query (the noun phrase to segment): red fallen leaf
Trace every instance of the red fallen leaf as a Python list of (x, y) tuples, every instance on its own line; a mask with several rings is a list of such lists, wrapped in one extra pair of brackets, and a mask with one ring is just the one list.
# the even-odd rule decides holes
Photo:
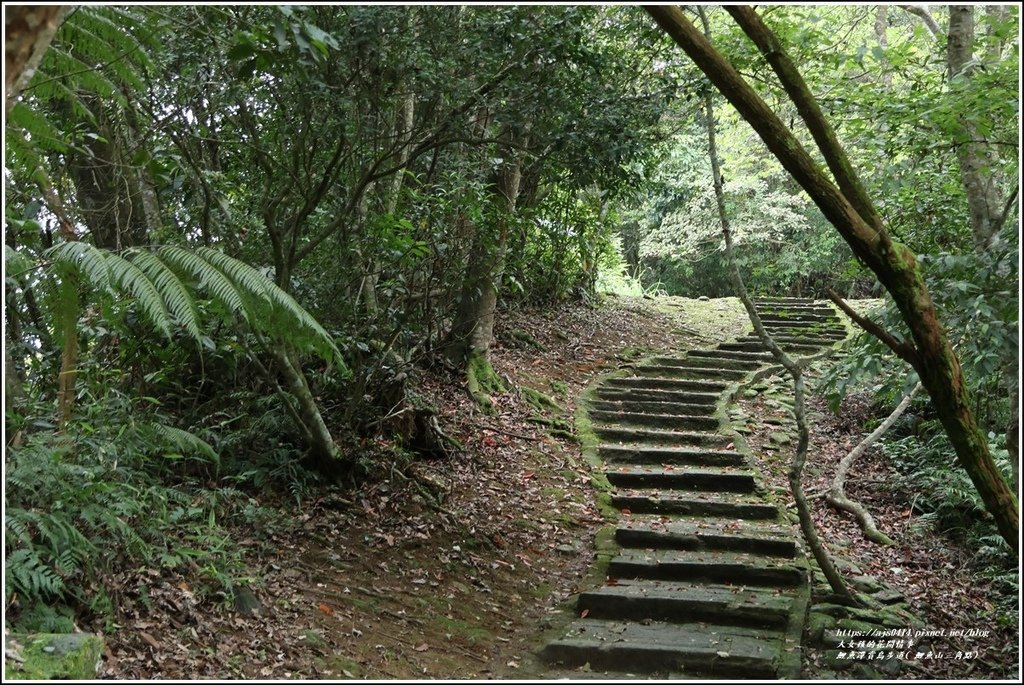
[(430, 648), (429, 647), (427, 643), (423, 643), (414, 647), (414, 650), (418, 652), (422, 652), (426, 651)]
[(329, 616), (331, 616), (334, 614), (334, 610), (328, 605), (324, 603), (319, 603), (318, 607), (320, 611)]
[(586, 618), (589, 614), (589, 609), (585, 609), (581, 612), (580, 617), (582, 618)]
[(734, 444), (735, 443), (731, 442), (726, 445), (726, 449), (734, 449)]
[(624, 508), (621, 510), (624, 515), (631, 515), (631, 510), (628, 508)]
[(617, 586), (618, 584), (618, 579), (614, 577), (608, 577), (606, 580), (606, 585), (611, 586)]
[(534, 471), (528, 471), (523, 474), (523, 479), (530, 479), (534, 477), (535, 473)]

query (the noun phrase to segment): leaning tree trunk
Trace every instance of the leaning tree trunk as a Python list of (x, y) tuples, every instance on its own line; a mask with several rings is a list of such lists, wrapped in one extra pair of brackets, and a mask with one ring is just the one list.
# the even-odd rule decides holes
[(970, 477), (1005, 541), (1015, 552), (1019, 549), (1019, 519), (1017, 498), (999, 472), (989, 452), (987, 440), (973, 415), (969, 394), (959, 364), (927, 288), (914, 254), (905, 246), (890, 238), (812, 94), (779, 42), (749, 7), (728, 7), (729, 12), (767, 58), (803, 118), (836, 179), (837, 188), (781, 120), (754, 91), (729, 61), (722, 57), (677, 7), (647, 6), (647, 11), (690, 57), (753, 128), (784, 167), (804, 189), (861, 260), (873, 271), (892, 297), (912, 335), (914, 342), (900, 341), (888, 335), (882, 338), (896, 353), (913, 365), (931, 398), (960, 463)]
[[(776, 343), (766, 330), (747, 291), (735, 257), (729, 219), (726, 208), (721, 168), (717, 150), (712, 90), (707, 89), (704, 94), (705, 121), (708, 141), (708, 151), (712, 172), (713, 185), (730, 275), (737, 293), (747, 312), (756, 333), (775, 358), (792, 375), (794, 390), (794, 411), (798, 432), (798, 445), (788, 472), (788, 480), (797, 510), (802, 533), (815, 559), (834, 592), (848, 602), (853, 603), (857, 601), (847, 587), (842, 577), (836, 569), (817, 532), (802, 483), (802, 473), (806, 462), (809, 443), (809, 430), (805, 407), (805, 386), (802, 367), (792, 360)], [(710, 40), (710, 28), (703, 7), (697, 7), (705, 34)]]

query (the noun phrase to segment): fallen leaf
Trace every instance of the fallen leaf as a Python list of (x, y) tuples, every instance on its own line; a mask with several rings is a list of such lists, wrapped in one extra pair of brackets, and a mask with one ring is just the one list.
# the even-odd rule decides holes
[(414, 647), (414, 650), (418, 652), (422, 652), (427, 651), (429, 647), (427, 643), (423, 643)]
[(320, 611), (329, 616), (331, 616), (334, 614), (334, 610), (328, 605), (324, 603), (319, 603), (318, 607)]
[(147, 632), (143, 631), (139, 631), (139, 635), (142, 639), (145, 642), (149, 645), (154, 648), (159, 648), (160, 644), (152, 635)]

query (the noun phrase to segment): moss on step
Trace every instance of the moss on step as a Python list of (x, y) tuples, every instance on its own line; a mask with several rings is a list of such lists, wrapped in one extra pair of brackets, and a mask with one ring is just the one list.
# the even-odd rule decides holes
[(101, 637), (89, 633), (41, 634), (10, 634), (5, 639), (4, 679), (29, 680), (94, 680), (97, 676), (104, 643)]

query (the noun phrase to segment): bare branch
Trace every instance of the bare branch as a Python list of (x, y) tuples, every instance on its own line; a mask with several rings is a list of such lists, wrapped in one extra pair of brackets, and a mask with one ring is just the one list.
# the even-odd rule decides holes
[(937, 22), (931, 14), (926, 5), (897, 5), (902, 9), (907, 12), (920, 18), (933, 37), (940, 41), (942, 37), (942, 32)]
[(877, 338), (893, 351), (898, 356), (916, 368), (918, 357), (916, 349), (910, 344), (895, 337), (875, 322), (859, 314), (834, 291), (830, 289), (827, 296), (852, 320), (865, 331)]

